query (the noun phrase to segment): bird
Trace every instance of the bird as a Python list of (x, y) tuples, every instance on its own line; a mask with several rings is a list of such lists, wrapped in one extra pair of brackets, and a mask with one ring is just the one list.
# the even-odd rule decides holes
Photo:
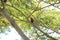
[(34, 22), (34, 21), (32, 17), (30, 19), (31, 24), (32, 23)]
[(6, 0), (0, 0), (5, 3), (8, 1)]

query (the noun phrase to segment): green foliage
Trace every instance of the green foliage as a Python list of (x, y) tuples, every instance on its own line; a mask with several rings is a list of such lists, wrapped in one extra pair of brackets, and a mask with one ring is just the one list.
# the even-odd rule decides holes
[[(37, 25), (38, 28), (39, 26), (46, 26), (51, 28), (55, 30), (60, 30), (60, 12), (58, 10), (57, 11), (55, 7), (53, 9), (49, 10), (51, 8), (47, 7), (47, 9), (44, 8), (44, 7), (42, 7), (43, 4), (42, 3), (44, 3), (41, 0), (9, 0), (6, 2), (5, 8), (9, 15), (10, 15), (10, 17), (11, 17), (15, 19), (16, 24), (18, 24), (22, 30), (26, 30), (28, 33), (29, 31), (32, 32), (32, 33), (29, 34), (33, 34), (35, 30), (31, 31), (32, 29), (31, 29), (33, 27), (32, 24), (30, 23), (31, 20), (30, 20), (30, 17), (32, 17), (34, 21), (34, 24)], [(0, 14), (0, 29), (2, 28), (2, 25), (4, 27), (10, 26), (9, 22), (7, 20), (6, 18), (5, 18)], [(49, 2), (56, 2), (60, 0), (47, 0), (47, 2), (49, 3)], [(46, 38), (42, 36), (40, 36), (41, 37), (41, 40), (44, 40)], [(0, 1), (0, 9), (2, 6)], [(41, 33), (38, 33), (41, 34)], [(43, 8), (41, 9), (41, 8)], [(42, 5), (41, 5), (42, 4)], [(45, 6), (45, 5), (44, 5)], [(51, 6), (50, 6), (51, 7)], [(34, 11), (34, 12), (33, 11)], [(31, 14), (32, 14), (32, 15)], [(49, 40), (50, 40), (50, 39)], [(52, 40), (52, 39), (51, 40)]]

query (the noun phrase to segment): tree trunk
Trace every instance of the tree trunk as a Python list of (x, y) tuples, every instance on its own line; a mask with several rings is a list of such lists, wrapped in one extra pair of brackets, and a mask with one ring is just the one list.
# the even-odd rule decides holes
[(0, 11), (1, 13), (0, 14), (6, 18), (16, 30), (21, 37), (25, 40), (29, 40), (30, 39), (26, 36), (25, 35), (20, 28), (16, 23), (14, 19), (9, 16), (11, 15), (8, 14), (6, 10), (2, 10), (1, 12), (1, 8)]

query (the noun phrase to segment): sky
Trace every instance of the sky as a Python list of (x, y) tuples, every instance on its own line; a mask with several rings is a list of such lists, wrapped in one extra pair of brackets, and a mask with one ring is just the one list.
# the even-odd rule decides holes
[[(0, 33), (0, 40), (22, 40), (21, 36), (19, 35), (13, 27), (10, 27), (9, 31), (7, 31), (4, 33)], [(55, 37), (56, 37), (60, 36), (60, 35), (56, 33), (52, 33), (52, 34), (49, 35)], [(48, 30), (47, 32), (54, 32), (52, 30)], [(59, 38), (59, 40), (60, 40), (60, 39)]]
[[(5, 33), (0, 33), (0, 40), (22, 40), (22, 39), (19, 35), (14, 28), (10, 27), (10, 32), (6, 31)], [(56, 37), (60, 36), (60, 35), (59, 35), (55, 33), (54, 34), (50, 34), (51, 36)], [(50, 8), (50, 10), (54, 8), (52, 5)], [(42, 1), (41, 5), (44, 6), (45, 5), (46, 7), (46, 4), (42, 5), (43, 3)], [(50, 32), (52, 30), (47, 31)], [(60, 11), (59, 9), (56, 10)], [(47, 9), (49, 9), (48, 7)], [(60, 39), (59, 38), (59, 40), (60, 40)]]
[(5, 33), (0, 33), (0, 40), (22, 40), (22, 39), (16, 31), (15, 29), (10, 27), (10, 32), (6, 31)]

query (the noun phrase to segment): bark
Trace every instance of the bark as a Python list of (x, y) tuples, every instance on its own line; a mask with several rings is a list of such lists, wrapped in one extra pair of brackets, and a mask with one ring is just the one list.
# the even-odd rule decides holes
[(26, 36), (25, 35), (20, 28), (16, 23), (14, 19), (11, 17), (10, 16), (6, 11), (7, 10), (2, 10), (1, 12), (1, 8), (0, 11), (1, 13), (0, 14), (6, 18), (16, 30), (21, 37), (25, 40), (29, 40), (30, 39)]

